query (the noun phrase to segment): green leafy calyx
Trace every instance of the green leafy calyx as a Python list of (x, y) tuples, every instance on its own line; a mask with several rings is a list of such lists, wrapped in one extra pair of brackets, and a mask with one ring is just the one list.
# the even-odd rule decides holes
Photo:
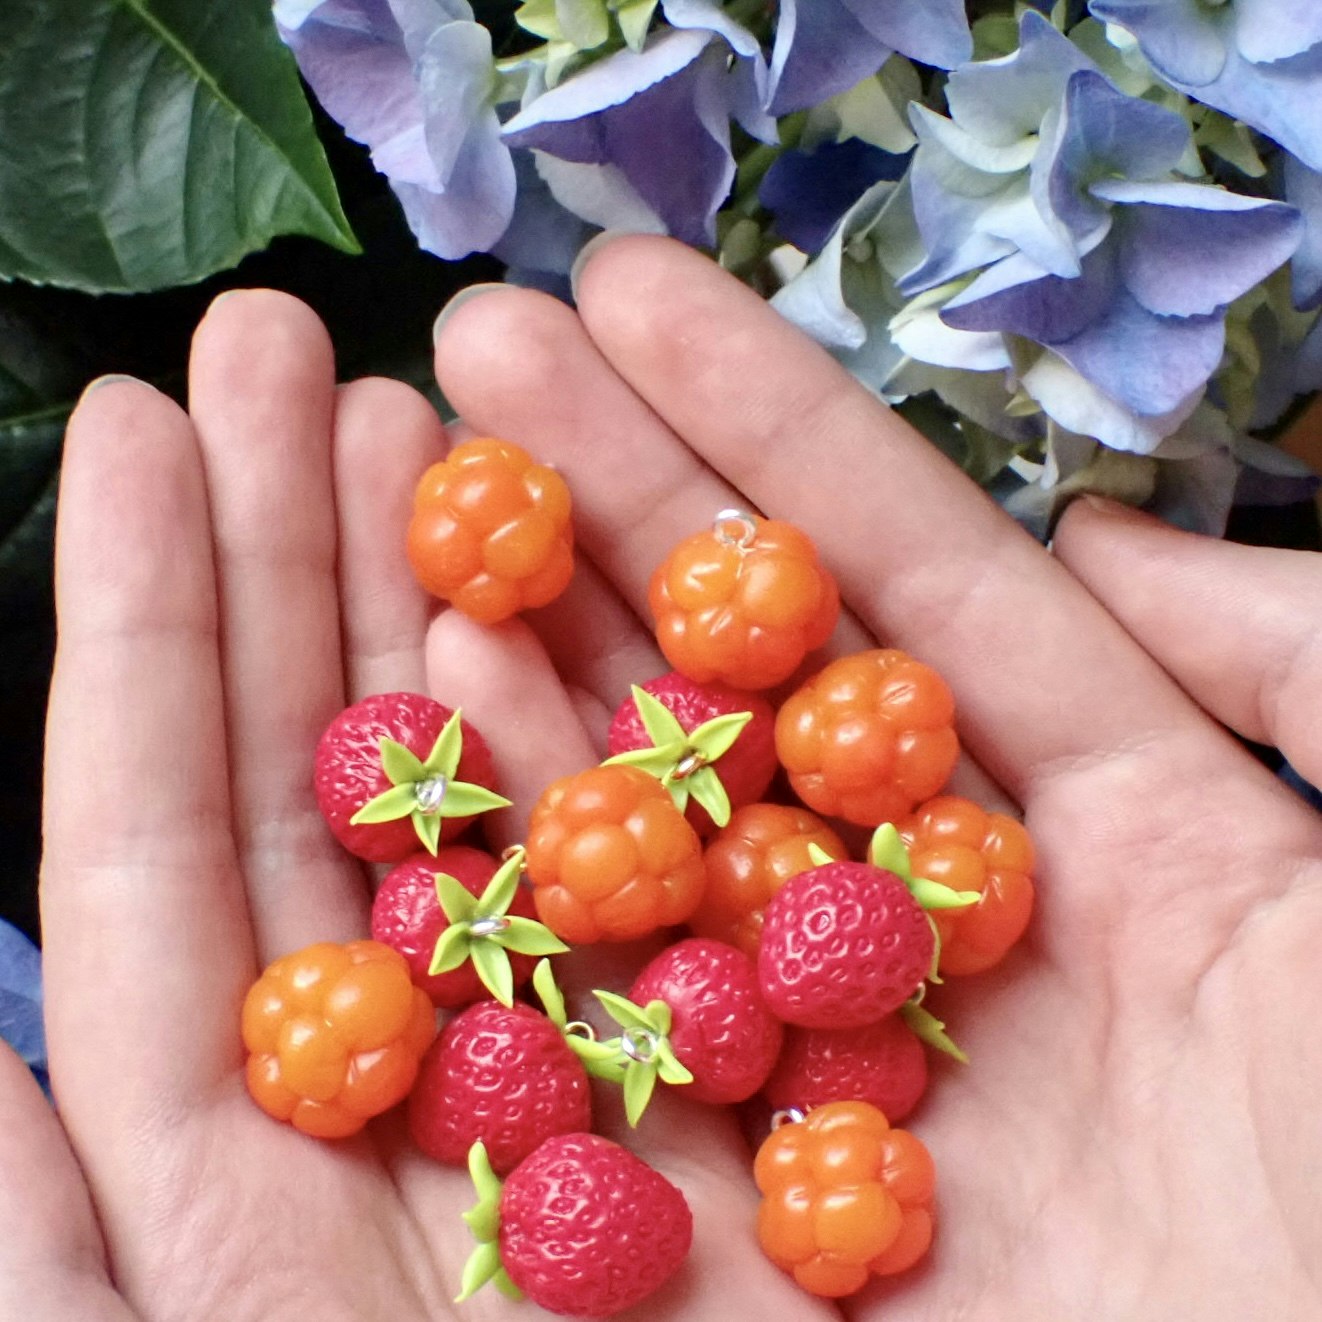
[(379, 823), (410, 817), (420, 841), (434, 856), (438, 851), (442, 819), (471, 816), (510, 805), (509, 800), (485, 787), (455, 779), (462, 752), (461, 712), (456, 710), (444, 725), (425, 761), (397, 741), (384, 736), (379, 742), (381, 766), (392, 787), (367, 802), (349, 819), (352, 825)]
[(670, 794), (678, 809), (683, 812), (692, 796), (720, 828), (728, 823), (731, 811), (728, 794), (712, 764), (728, 752), (752, 717), (751, 711), (719, 715), (686, 732), (676, 717), (658, 698), (636, 684), (631, 689), (635, 706), (652, 746), (627, 751), (608, 758), (606, 762), (633, 765), (657, 778)]
[(884, 823), (875, 830), (869, 846), (868, 861), (875, 867), (892, 872), (901, 878), (922, 908), (929, 911), (964, 908), (977, 902), (981, 897), (978, 891), (957, 891), (941, 883), (913, 875), (909, 852), (896, 827), (890, 823)]
[(626, 1117), (631, 1127), (637, 1125), (651, 1098), (658, 1080), (673, 1085), (692, 1083), (693, 1075), (676, 1057), (669, 1038), (672, 1021), (671, 1008), (659, 998), (642, 1007), (617, 994), (599, 990), (593, 993), (610, 1016), (622, 1029), (621, 1035), (595, 1045), (610, 1052), (603, 1062), (612, 1065), (623, 1087)]
[(491, 1166), (484, 1144), (479, 1140), (469, 1149), (468, 1168), (477, 1196), (477, 1201), (462, 1217), (478, 1243), (463, 1268), (460, 1293), (455, 1299), (456, 1303), (463, 1302), (489, 1282), (511, 1299), (522, 1299), (522, 1294), (509, 1278), (501, 1262), (499, 1249), (500, 1207), (503, 1185)]
[(432, 976), (448, 972), (471, 960), (481, 981), (500, 1003), (509, 1007), (513, 1003), (514, 981), (510, 952), (533, 956), (546, 956), (567, 951), (569, 947), (538, 921), (507, 913), (516, 894), (526, 852), (521, 847), (514, 849), (497, 870), (480, 895), (474, 896), (453, 876), (441, 872), (434, 877), (438, 901), (449, 924), (437, 939), (428, 971)]

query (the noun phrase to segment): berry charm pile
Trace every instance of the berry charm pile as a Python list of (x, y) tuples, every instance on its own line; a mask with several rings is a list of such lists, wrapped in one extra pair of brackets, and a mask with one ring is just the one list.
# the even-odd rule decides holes
[[(478, 1201), (464, 1217), (476, 1246), (453, 1291), (461, 1301), (486, 1284), (564, 1316), (607, 1317), (642, 1302), (677, 1276), (691, 1245), (693, 1220), (681, 1190), (627, 1148), (594, 1133), (594, 1099), (642, 1129), (658, 1086), (703, 1107), (740, 1107), (745, 1130), (761, 1130), (749, 1177), (761, 1198), (754, 1232), (768, 1260), (811, 1295), (837, 1299), (911, 1267), (930, 1251), (937, 1214), (934, 1154), (899, 1122), (921, 1117), (932, 1050), (965, 1060), (932, 1009), (944, 978), (981, 974), (1001, 961), (1026, 929), (1033, 907), (1033, 845), (1020, 822), (945, 791), (959, 754), (953, 694), (935, 670), (891, 647), (810, 663), (836, 628), (839, 592), (808, 537), (789, 523), (723, 509), (709, 530), (686, 537), (654, 572), (649, 598), (668, 674), (641, 677), (619, 696), (603, 763), (546, 784), (527, 812), (526, 840), (496, 858), (479, 836), (486, 815), (510, 806), (485, 739), (456, 709), (415, 693), (374, 694), (339, 713), (319, 740), (311, 775), (329, 832), (362, 861), (391, 865), (376, 890), (369, 940), (317, 944), (277, 959), (251, 987), (241, 1012), (249, 1093), (264, 1111), (315, 1139), (346, 1140), (383, 1112), (403, 1104), (412, 1141), (427, 1158), (470, 1171)], [(569, 491), (556, 473), (506, 441), (478, 439), (457, 446), (421, 479), (406, 547), (422, 584), (478, 621), (491, 624), (557, 596), (573, 573)], [(571, 1019), (556, 977), (600, 942), (614, 946), (628, 972), (582, 1003), (593, 1024)], [(643, 937), (648, 951), (629, 966), (630, 943)], [(872, 831), (865, 850), (850, 851), (860, 826)]]

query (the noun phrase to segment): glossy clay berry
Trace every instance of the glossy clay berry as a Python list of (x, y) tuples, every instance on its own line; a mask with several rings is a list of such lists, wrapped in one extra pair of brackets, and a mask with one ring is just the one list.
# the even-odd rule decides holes
[(479, 1204), (465, 1217), (480, 1243), (465, 1271), (461, 1299), (492, 1279), (499, 1286), (513, 1286), (529, 1300), (552, 1313), (587, 1318), (608, 1317), (642, 1302), (665, 1284), (683, 1264), (692, 1240), (692, 1215), (679, 1189), (626, 1148), (596, 1135), (585, 1133), (549, 1139), (512, 1171), (501, 1186), (480, 1148), (470, 1157), (469, 1167), (479, 1192)]
[(839, 658), (818, 672), (785, 701), (778, 712), (775, 735), (778, 756), (798, 797), (814, 811), (865, 826), (896, 821), (943, 787), (954, 768), (960, 747), (954, 730), (954, 700), (944, 680), (929, 667), (894, 649), (876, 649)]
[(274, 961), (248, 991), (242, 1010), (242, 1037), (249, 1054), (246, 1083), (253, 1098), (265, 1112), (315, 1137), (338, 1138), (358, 1132), (369, 1118), (386, 1111), (405, 1098), (416, 1079), (419, 1061), (435, 1034), (435, 1010), (424, 992), (413, 986), (404, 957), (379, 942), (364, 940), (344, 944), (318, 943)]
[(959, 890), (978, 892), (979, 899), (968, 907), (933, 913), (941, 942), (938, 970), (941, 974), (963, 975), (981, 972), (997, 964), (1022, 935), (1031, 917), (1034, 897), (1033, 881), (1034, 849), (1024, 825), (1004, 814), (987, 811), (963, 797), (943, 796), (926, 803), (897, 826), (908, 848), (914, 873)]
[(936, 940), (926, 914), (900, 877), (868, 864), (843, 861), (826, 864), (790, 879), (766, 906), (757, 963), (761, 988), (767, 1005), (785, 1022), (811, 1028), (853, 1028), (868, 1024), (895, 1010), (918, 990), (930, 970)]
[(627, 765), (603, 765), (552, 783), (531, 810), (527, 839), (527, 875), (533, 886), (537, 915), (555, 934), (571, 944), (632, 939), (686, 921), (701, 898), (704, 875), (699, 837), (658, 781), (647, 773)]
[(837, 834), (813, 812), (798, 806), (756, 802), (734, 810), (727, 825), (708, 843), (704, 855), (707, 878), (701, 901), (688, 923), (696, 934), (731, 943), (755, 960), (760, 942), (764, 909), (768, 901), (790, 878), (817, 865), (808, 846), (814, 846), (832, 858), (845, 858), (848, 850)]
[(908, 1131), (892, 1129), (883, 1113), (865, 1102), (832, 1102), (809, 1113), (804, 1120), (779, 1126), (762, 1144), (755, 1159), (754, 1176), (762, 1197), (757, 1228), (759, 1243), (769, 1258), (811, 1294), (835, 1298), (852, 1295), (864, 1286), (871, 1275), (886, 1276), (908, 1269), (927, 1252), (932, 1236), (932, 1204), (935, 1182), (935, 1169), (926, 1147)]
[(700, 683), (719, 682), (744, 690), (761, 690), (783, 682), (796, 670), (808, 652), (823, 645), (832, 633), (839, 613), (838, 589), (807, 535), (791, 524), (737, 511), (721, 511), (711, 530), (693, 535), (679, 543), (656, 570), (649, 586), (649, 603), (660, 648), (672, 667)]
[(544, 605), (563, 592), (573, 573), (571, 498), (563, 479), (552, 468), (536, 463), (522, 448), (503, 440), (479, 438), (456, 445), (445, 460), (429, 467), (419, 482), (407, 538), (407, 555), (421, 586), (481, 623), (494, 624), (526, 608)]

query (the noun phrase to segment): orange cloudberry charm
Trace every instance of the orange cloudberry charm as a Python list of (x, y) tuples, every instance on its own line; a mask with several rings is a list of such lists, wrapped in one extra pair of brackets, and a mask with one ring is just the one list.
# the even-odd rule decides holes
[(1030, 919), (1034, 898), (1034, 848), (1024, 825), (1004, 814), (987, 811), (969, 800), (947, 795), (924, 802), (912, 815), (897, 824), (915, 873), (961, 892), (977, 892), (980, 898), (969, 906), (931, 912), (941, 941), (938, 971), (942, 974), (963, 975), (981, 972), (995, 965), (1022, 935)]
[(553, 469), (535, 462), (527, 452), (508, 441), (480, 437), (455, 446), (445, 460), (432, 465), (419, 480), (407, 537), (407, 555), (421, 586), (481, 623), (494, 624), (530, 607), (543, 606), (563, 592), (573, 573), (571, 502), (567, 485)]
[(699, 837), (658, 779), (627, 764), (605, 764), (551, 783), (532, 809), (526, 843), (526, 866), (539, 919), (559, 937), (572, 944), (628, 940), (687, 921), (700, 899), (705, 876)]
[(249, 1093), (265, 1112), (314, 1137), (337, 1138), (357, 1133), (369, 1119), (400, 1103), (412, 1088), (422, 1056), (435, 1034), (435, 1011), (426, 993), (413, 985), (405, 957), (373, 939), (341, 943), (321, 942), (279, 958), (268, 967), (250, 989), (242, 1007), (242, 1037), (249, 1054), (246, 1072)]
[(682, 540), (655, 571), (648, 592), (660, 649), (674, 668), (698, 683), (720, 682), (745, 691), (769, 688), (789, 678), (808, 652), (823, 645), (832, 633), (840, 610), (836, 582), (820, 562), (812, 540), (794, 525), (735, 510), (723, 510), (716, 517), (712, 528)]
[(759, 802), (736, 808), (726, 826), (708, 843), (704, 856), (706, 879), (702, 900), (688, 924), (697, 935), (716, 939), (738, 947), (755, 960), (760, 940), (763, 910), (769, 900), (788, 879), (819, 864), (808, 847), (813, 845), (834, 859), (847, 858), (847, 848), (836, 833), (816, 815), (803, 807)]
[(908, 1131), (892, 1129), (883, 1113), (866, 1101), (836, 1101), (811, 1110), (805, 1118), (778, 1126), (762, 1144), (755, 1159), (754, 1176), (762, 1197), (757, 1224), (758, 1241), (769, 1258), (811, 1294), (837, 1299), (857, 1292), (872, 1275), (891, 1275), (909, 1268), (925, 1254), (932, 1238), (935, 1171), (928, 1149)]
[(960, 747), (954, 729), (954, 699), (944, 680), (931, 668), (896, 649), (876, 649), (844, 656), (826, 666), (791, 695), (778, 710), (775, 736), (777, 754), (799, 799), (816, 812), (868, 826), (897, 821), (943, 788), (955, 765)]

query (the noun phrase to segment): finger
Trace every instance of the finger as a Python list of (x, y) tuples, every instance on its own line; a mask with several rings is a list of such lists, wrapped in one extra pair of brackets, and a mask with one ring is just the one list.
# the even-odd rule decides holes
[[(1191, 709), (1133, 644), (1058, 565), (934, 448), (749, 289), (698, 254), (668, 240), (630, 236), (597, 250), (578, 280), (580, 314), (591, 337), (618, 373), (704, 460), (767, 512), (790, 518), (811, 533), (840, 580), (843, 595), (872, 633), (912, 652), (947, 675), (961, 702), (961, 726), (975, 757), (1021, 801), (1028, 780), (1097, 750), (1117, 747), (1138, 733), (1189, 720)], [(476, 319), (486, 300), (478, 299), (459, 314)], [(600, 450), (605, 439), (597, 432), (583, 442)], [(1042, 719), (1043, 713), (1069, 713), (1069, 719)]]
[(395, 691), (425, 691), (424, 640), (434, 602), (416, 582), (404, 550), (416, 481), (429, 465), (443, 457), (446, 438), (439, 419), (426, 399), (404, 383), (379, 378), (356, 381), (339, 389), (335, 411), (334, 458), (335, 499), (339, 517), (339, 579), (347, 697), (351, 702), (371, 694)]
[(1055, 554), (1202, 708), (1246, 738), (1277, 747), (1306, 780), (1322, 781), (1322, 605), (1322, 559), (1305, 552), (1244, 546), (1180, 531), (1152, 517), (1109, 502), (1076, 502), (1062, 521), (1054, 542)]
[(209, 1085), (236, 1064), (235, 1007), (254, 970), (248, 913), (231, 834), (213, 564), (202, 468), (189, 420), (173, 402), (143, 384), (106, 384), (85, 395), (67, 426), (56, 541), (56, 603), (59, 637), (47, 718), (42, 901), (48, 1024), (53, 1078), (72, 1128), (100, 1125), (111, 1099), (135, 1094), (149, 1106)]
[(132, 1313), (110, 1284), (105, 1253), (86, 1186), (63, 1129), (27, 1067), (4, 1042), (0, 1040), (0, 1222), (6, 1229), (0, 1240), (0, 1316), (26, 1319), (30, 1322), (63, 1322), (75, 1318), (89, 1322), (131, 1322)]
[(362, 932), (369, 898), (362, 872), (335, 844), (316, 808), (310, 771), (317, 739), (344, 702), (336, 565), (336, 533), (330, 450), (335, 371), (328, 336), (311, 310), (282, 293), (256, 290), (233, 293), (214, 304), (195, 335), (190, 372), (190, 405), (206, 468), (214, 528), (221, 614), (220, 627), (235, 829), (262, 960), (318, 939), (346, 939)]

